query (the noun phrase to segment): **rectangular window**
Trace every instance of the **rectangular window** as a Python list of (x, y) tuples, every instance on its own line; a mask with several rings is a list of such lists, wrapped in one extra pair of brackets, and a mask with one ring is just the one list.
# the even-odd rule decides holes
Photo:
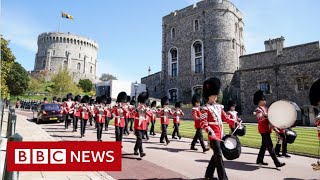
[(269, 82), (260, 82), (259, 85), (259, 89), (261, 90), (266, 94), (270, 94), (271, 92), (270, 86)]
[(296, 83), (297, 83), (296, 87), (297, 85), (297, 90), (300, 91), (308, 90), (310, 86), (310, 78), (308, 77), (298, 77), (300, 78), (296, 78)]
[(170, 100), (172, 101), (175, 102), (177, 101), (177, 90), (173, 89), (175, 90), (170, 90), (170, 93), (169, 91), (171, 98)]
[(172, 63), (172, 77), (177, 77), (177, 63)]
[(200, 57), (201, 58), (196, 58), (195, 61), (195, 73), (202, 73), (202, 58)]

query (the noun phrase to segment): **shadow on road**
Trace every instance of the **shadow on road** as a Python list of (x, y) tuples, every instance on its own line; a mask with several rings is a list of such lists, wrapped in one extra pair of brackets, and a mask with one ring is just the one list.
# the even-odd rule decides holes
[(165, 147), (145, 147), (149, 149), (161, 150), (165, 150), (169, 152), (173, 152), (178, 153), (176, 152), (186, 151), (186, 149), (180, 149)]
[[(188, 180), (184, 178), (148, 178), (146, 179), (141, 179), (144, 180)], [(205, 178), (197, 178), (195, 179), (187, 179), (190, 180), (205, 180)], [(117, 179), (120, 180), (142, 180), (140, 179)]]
[[(224, 165), (226, 169), (231, 169), (245, 171), (254, 171), (259, 169), (260, 167), (258, 166), (254, 163), (243, 162), (233, 161), (224, 161)], [(199, 160), (195, 160), (196, 162), (209, 163), (209, 159), (207, 160), (201, 159)]]
[[(123, 153), (122, 156), (122, 158), (128, 159), (132, 159), (139, 160), (139, 161), (143, 159), (137, 156), (132, 153)], [(136, 156), (137, 157), (132, 157), (132, 156)]]
[(61, 135), (50, 135), (53, 137), (64, 138), (62, 137), (69, 138), (75, 138), (79, 139), (80, 137), (80, 135), (76, 136), (77, 135), (63, 135), (65, 136)]

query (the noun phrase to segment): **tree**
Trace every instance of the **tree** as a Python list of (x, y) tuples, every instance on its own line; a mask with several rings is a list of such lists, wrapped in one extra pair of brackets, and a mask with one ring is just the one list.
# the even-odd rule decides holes
[(60, 68), (58, 72), (56, 74), (52, 75), (51, 80), (53, 84), (52, 85), (50, 88), (51, 91), (53, 95), (62, 96), (66, 95), (67, 93), (80, 94), (82, 93), (82, 91), (74, 82), (72, 77), (67, 69), (64, 69)]
[(116, 80), (118, 79), (114, 76), (110, 74), (103, 73), (99, 79), (99, 80), (103, 81)]
[(27, 91), (29, 93), (36, 93), (41, 92), (41, 84), (39, 80), (33, 77), (31, 77), (29, 83)]
[(27, 90), (30, 78), (28, 72), (22, 67), (20, 63), (16, 62), (15, 61), (11, 67), (10, 72), (7, 77), (7, 85), (9, 89), (10, 94), (17, 96), (18, 95), (22, 95)]
[(93, 84), (91, 80), (87, 79), (80, 79), (79, 82), (79, 87), (81, 87), (84, 92), (90, 92), (92, 89)]
[(9, 98), (9, 90), (7, 84), (7, 77), (10, 71), (10, 69), (15, 59), (15, 57), (12, 53), (10, 48), (8, 48), (8, 41), (2, 38), (2, 34), (1, 36), (1, 98)]

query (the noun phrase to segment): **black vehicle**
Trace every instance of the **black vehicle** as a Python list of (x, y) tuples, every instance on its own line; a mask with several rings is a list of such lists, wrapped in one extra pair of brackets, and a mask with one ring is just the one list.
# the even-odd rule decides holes
[(63, 112), (62, 108), (60, 104), (49, 103), (47, 104), (41, 104), (39, 109), (38, 112), (36, 122), (38, 124), (43, 122), (47, 122), (52, 121), (62, 122), (65, 120), (65, 116), (63, 113)]

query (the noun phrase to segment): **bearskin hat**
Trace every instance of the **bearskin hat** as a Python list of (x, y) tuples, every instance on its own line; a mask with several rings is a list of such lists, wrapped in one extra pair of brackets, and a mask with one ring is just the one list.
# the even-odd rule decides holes
[(126, 92), (120, 92), (117, 97), (117, 103), (124, 102), (126, 102), (127, 98), (127, 96)]
[(107, 102), (107, 96), (105, 95), (101, 95), (100, 98), (101, 103), (102, 103), (106, 104)]
[(215, 77), (212, 77), (204, 81), (203, 86), (203, 97), (207, 99), (209, 96), (214, 95), (219, 95), (220, 90), (221, 86), (221, 83), (219, 79)]
[(138, 102), (144, 104), (146, 103), (149, 97), (148, 93), (146, 92), (141, 92), (138, 96)]
[(74, 101), (80, 101), (81, 100), (81, 96), (80, 95), (76, 95), (78, 96), (75, 96)]
[(196, 103), (200, 103), (201, 99), (201, 95), (197, 93), (195, 93), (192, 98), (192, 104), (194, 107)]
[(66, 96), (66, 99), (71, 99), (72, 101), (73, 97), (72, 93), (68, 93)]
[(175, 104), (175, 108), (181, 108), (182, 106), (182, 101), (177, 101)]
[(57, 102), (61, 102), (61, 98), (57, 98)]
[(135, 100), (131, 100), (130, 103), (130, 105), (135, 105), (136, 101)]
[(53, 101), (56, 101), (57, 99), (57, 97), (55, 96), (53, 96)]
[(156, 107), (156, 103), (157, 105), (156, 101), (152, 101), (151, 106), (152, 107)]
[(96, 99), (96, 103), (99, 104), (101, 103), (101, 99), (100, 96), (97, 96)]
[(110, 98), (112, 97), (107, 97), (106, 105), (107, 104), (111, 104), (112, 99)]
[(82, 97), (81, 102), (82, 103), (88, 103), (90, 101), (90, 97), (87, 95), (86, 95)]
[(310, 89), (309, 96), (310, 101), (311, 105), (316, 106), (318, 106), (320, 103), (320, 77), (319, 79), (315, 81), (312, 85)]
[(254, 98), (253, 99), (254, 105), (258, 105), (259, 101), (264, 100), (265, 100), (265, 96), (262, 90), (259, 90), (254, 93)]
[(232, 100), (229, 100), (228, 103), (228, 107), (236, 106), (236, 102)]
[(95, 100), (92, 98), (91, 97), (89, 104), (92, 105), (94, 104)]
[(130, 102), (131, 101), (131, 97), (129, 96), (127, 96), (127, 101), (125, 102)]
[(66, 102), (67, 100), (67, 98), (63, 98), (62, 101), (62, 102)]
[(169, 104), (169, 100), (167, 96), (163, 97), (161, 99), (161, 105), (163, 108), (164, 105), (168, 105)]

